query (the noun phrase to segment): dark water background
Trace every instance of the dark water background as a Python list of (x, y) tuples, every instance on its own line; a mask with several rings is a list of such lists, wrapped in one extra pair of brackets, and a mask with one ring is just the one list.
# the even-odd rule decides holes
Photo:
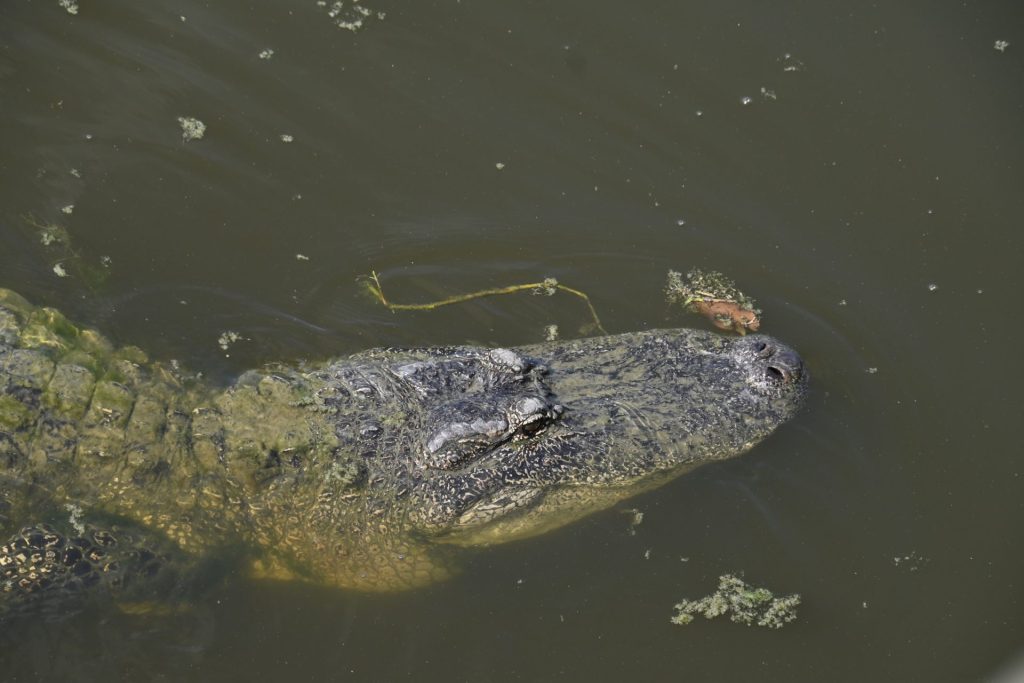
[[(74, 16), (53, 0), (8, 0), (0, 6), (0, 284), (126, 342), (223, 379), (271, 359), (336, 356), (376, 345), (535, 343), (550, 323), (570, 337), (588, 319), (578, 300), (507, 296), (431, 313), (391, 314), (360, 294), (355, 278), (376, 268), (394, 300), (415, 301), (553, 276), (590, 294), (609, 331), (704, 323), (667, 307), (661, 293), (667, 270), (700, 266), (724, 270), (761, 301), (768, 331), (800, 349), (813, 369), (814, 391), (808, 410), (745, 458), (711, 467), (631, 502), (646, 514), (632, 536), (627, 515), (615, 509), (544, 537), (479, 552), (457, 580), (403, 595), (363, 596), (304, 586), (232, 582), (190, 613), (156, 620), (89, 614), (61, 624), (31, 623), (4, 635), (0, 677), (5, 680), (622, 680), (986, 680), (1024, 649), (1021, 306), (1024, 197), (1024, 7), (1018, 2), (771, 2), (365, 0), (371, 14), (357, 33), (335, 26), (358, 15), (350, 2), (335, 19), (313, 1), (128, 2), (84, 0)], [(738, 572), (777, 591), (802, 593), (800, 620), (777, 633), (718, 621), (671, 626), (672, 604), (713, 590), (719, 573)], [(75, 253), (41, 245), (33, 223), (66, 227)], [(178, 116), (205, 122), (205, 138), (184, 142)], [(247, 337), (223, 352), (216, 340), (227, 329)]]

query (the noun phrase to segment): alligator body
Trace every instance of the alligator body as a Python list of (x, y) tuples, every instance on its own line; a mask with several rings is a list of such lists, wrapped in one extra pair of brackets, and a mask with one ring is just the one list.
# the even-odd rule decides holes
[(354, 589), (393, 590), (426, 584), (449, 575), (453, 547), (499, 543), (543, 533), (673, 478), (697, 466), (743, 453), (796, 413), (805, 392), (806, 374), (798, 354), (768, 336), (733, 338), (696, 330), (661, 330), (502, 349), (462, 347), (369, 351), (331, 362), (250, 370), (227, 388), (216, 389), (166, 363), (152, 362), (136, 348), (116, 348), (99, 334), (73, 325), (52, 309), (34, 307), (13, 292), (0, 289), (0, 538), (10, 539), (0, 549), (0, 613), (94, 586), (115, 592), (157, 581), (167, 567), (189, 566), (230, 549), (258, 575), (301, 579)]

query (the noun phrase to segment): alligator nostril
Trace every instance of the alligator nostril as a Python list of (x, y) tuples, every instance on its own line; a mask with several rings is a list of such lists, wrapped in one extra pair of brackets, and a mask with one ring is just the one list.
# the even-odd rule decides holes
[(752, 345), (752, 349), (757, 357), (766, 358), (771, 356), (774, 350), (766, 341), (758, 340)]
[(793, 383), (801, 377), (803, 365), (802, 361), (796, 353), (786, 348), (777, 349), (765, 366), (765, 375), (768, 380), (780, 383)]

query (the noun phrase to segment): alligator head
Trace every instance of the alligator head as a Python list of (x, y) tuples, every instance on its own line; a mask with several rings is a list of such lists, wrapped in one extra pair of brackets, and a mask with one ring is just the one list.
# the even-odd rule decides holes
[(413, 476), (421, 481), (412, 515), (418, 527), (441, 540), (466, 545), (504, 542), (544, 532), (671, 479), (703, 463), (730, 458), (748, 450), (796, 412), (808, 381), (798, 354), (769, 337), (730, 338), (692, 330), (672, 330), (591, 339), (491, 353), (487, 358), (501, 369), (433, 407), (426, 436), (412, 460)]
[[(797, 353), (763, 334), (736, 338), (695, 330), (660, 330), (507, 349), (454, 348), (371, 352), (331, 364), (317, 375), (325, 382), (318, 394), (327, 405), (339, 405), (339, 415), (361, 414), (359, 420), (338, 422), (338, 439), (364, 454), (366, 516), (378, 529), (403, 529), (399, 536), (427, 546), (495, 544), (543, 533), (666, 482), (702, 464), (736, 456), (748, 450), (797, 412), (806, 392), (807, 374)], [(407, 543), (376, 553), (409, 560), (415, 553)], [(345, 575), (340, 583), (362, 586)], [(367, 571), (379, 576), (379, 566)]]

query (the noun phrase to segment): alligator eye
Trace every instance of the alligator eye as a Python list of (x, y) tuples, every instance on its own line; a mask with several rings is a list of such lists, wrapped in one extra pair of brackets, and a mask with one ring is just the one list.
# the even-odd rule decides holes
[(539, 416), (527, 422), (520, 426), (519, 431), (522, 434), (528, 437), (535, 435), (544, 429), (550, 421)]

